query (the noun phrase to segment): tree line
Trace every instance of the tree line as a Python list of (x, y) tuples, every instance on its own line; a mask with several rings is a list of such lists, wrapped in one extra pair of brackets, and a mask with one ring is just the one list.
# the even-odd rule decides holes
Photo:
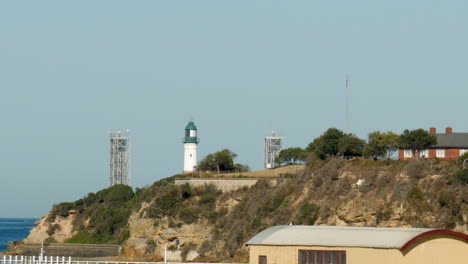
[(376, 131), (369, 133), (367, 141), (358, 137), (353, 134), (344, 132), (336, 128), (330, 128), (321, 135), (308, 144), (307, 148), (294, 147), (281, 150), (277, 159), (277, 165), (299, 164), (304, 163), (306, 159), (310, 154), (314, 154), (321, 159), (326, 159), (330, 157), (370, 157), (376, 159), (388, 159), (400, 148), (411, 151), (414, 158), (416, 159), (422, 151), (437, 143), (436, 137), (423, 129), (406, 130), (400, 135), (393, 132), (384, 132)]

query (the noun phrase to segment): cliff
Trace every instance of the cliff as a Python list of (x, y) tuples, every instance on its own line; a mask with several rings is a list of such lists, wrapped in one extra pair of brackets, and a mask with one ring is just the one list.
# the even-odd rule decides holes
[(230, 192), (222, 192), (214, 186), (193, 187), (188, 184), (180, 186), (174, 184), (174, 177), (163, 179), (146, 188), (138, 189), (134, 192), (127, 186), (115, 186), (87, 196), (75, 202), (55, 205), (51, 212), (40, 220), (27, 239), (28, 243), (38, 242), (45, 238), (51, 241), (74, 243), (111, 243), (123, 245), (122, 257), (138, 260), (161, 260), (166, 244), (169, 259), (182, 260), (246, 262), (248, 258), (244, 243), (256, 233), (270, 226), (281, 224), (299, 224), (410, 227), (446, 228), (468, 233), (468, 171), (460, 169), (456, 163), (442, 163), (435, 161), (386, 161), (330, 159), (326, 161), (310, 158), (303, 171), (281, 175), (273, 186), (267, 179), (258, 181), (254, 186)]

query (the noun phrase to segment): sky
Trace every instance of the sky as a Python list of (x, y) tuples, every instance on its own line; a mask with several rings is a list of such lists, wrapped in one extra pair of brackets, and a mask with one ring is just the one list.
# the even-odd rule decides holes
[(238, 154), (237, 162), (247, 164), (254, 170), (263, 169), (263, 138), (274, 130), (284, 137), (284, 147), (304, 147), (331, 126), (346, 130), (345, 81), (349, 72), (349, 131), (365, 139), (374, 130), (401, 132), (405, 129), (427, 128), (434, 126), (440, 131), (451, 125), (455, 132), (468, 132), (467, 114), (468, 82), (468, 2), (464, 0), (404, 0), (384, 1), (366, 0), (344, 1), (315, 0), (297, 1), (254, 0), (218, 1), (103, 1), (1, 1), (0, 7), (0, 217), (42, 217), (57, 203), (75, 200), (109, 186), (109, 146), (108, 131), (130, 130), (132, 143), (132, 187), (142, 187), (183, 171), (183, 148), (182, 139), (187, 122), (193, 118), (199, 130), (199, 160), (210, 153), (227, 148)]

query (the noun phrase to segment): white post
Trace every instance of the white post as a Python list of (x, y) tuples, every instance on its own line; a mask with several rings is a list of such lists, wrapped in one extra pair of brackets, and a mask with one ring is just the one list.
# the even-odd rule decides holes
[(39, 258), (39, 262), (42, 262), (44, 258), (44, 242), (42, 239), (41, 246), (40, 254)]
[(69, 260), (68, 263), (71, 264), (71, 256), (69, 256)]
[(166, 264), (167, 262), (167, 241), (164, 245), (164, 263)]

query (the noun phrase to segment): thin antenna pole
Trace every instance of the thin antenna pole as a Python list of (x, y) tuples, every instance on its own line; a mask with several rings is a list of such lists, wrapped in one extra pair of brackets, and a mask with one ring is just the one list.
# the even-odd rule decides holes
[(346, 128), (345, 132), (348, 133), (349, 133), (349, 73), (347, 73), (346, 78), (345, 88), (346, 102)]

